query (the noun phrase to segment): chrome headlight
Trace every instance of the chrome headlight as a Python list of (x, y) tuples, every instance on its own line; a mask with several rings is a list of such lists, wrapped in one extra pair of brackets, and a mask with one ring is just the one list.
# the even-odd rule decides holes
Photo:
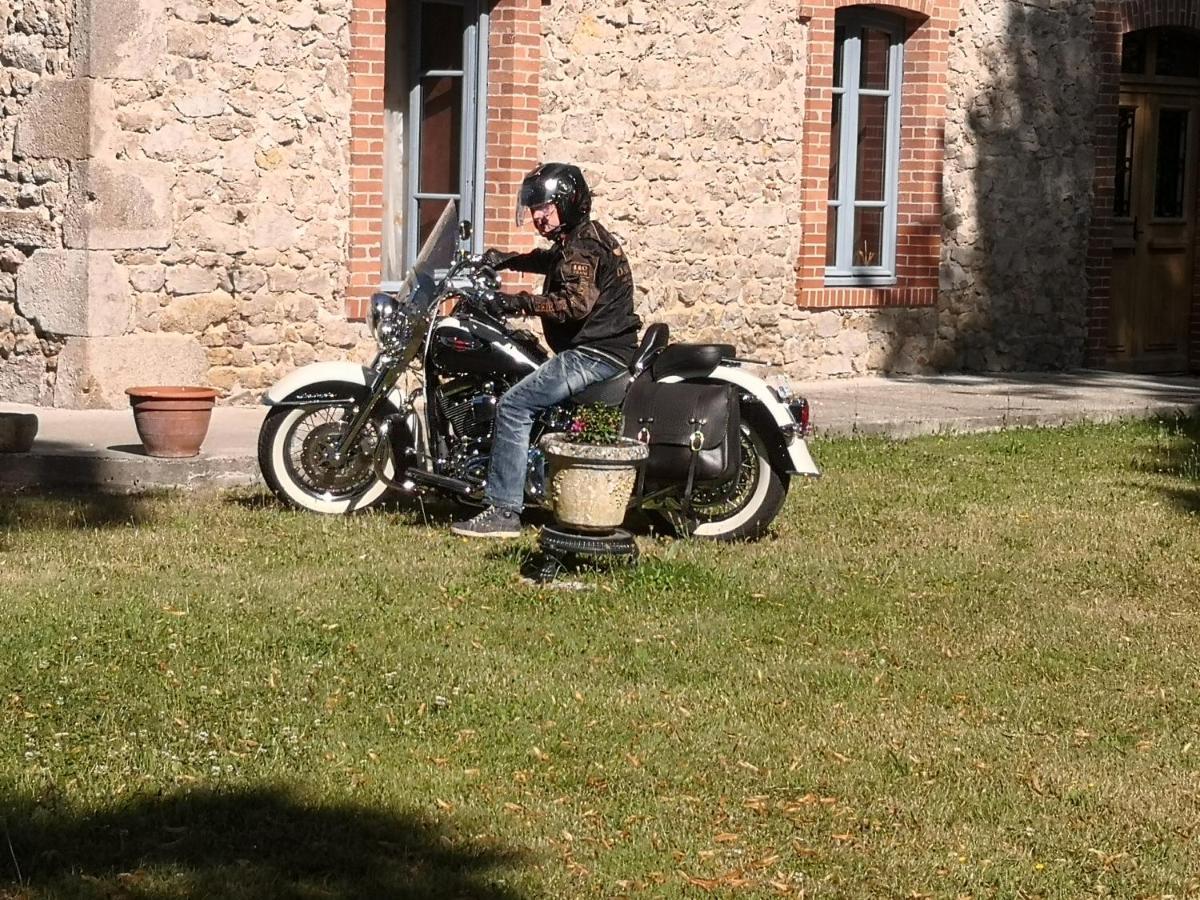
[(380, 346), (392, 348), (406, 344), (412, 335), (412, 323), (410, 315), (403, 306), (391, 295), (382, 293), (372, 295), (368, 321), (370, 329)]
[(383, 343), (382, 326), (394, 318), (397, 310), (395, 298), (391, 294), (381, 293), (374, 293), (371, 298), (368, 319), (369, 327), (378, 342)]

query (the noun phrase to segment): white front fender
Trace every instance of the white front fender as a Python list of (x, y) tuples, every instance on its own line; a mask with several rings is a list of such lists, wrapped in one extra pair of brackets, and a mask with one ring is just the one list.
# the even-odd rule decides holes
[[(302, 367), (290, 373), (269, 389), (262, 399), (263, 405), (276, 405), (297, 391), (308, 386), (322, 382), (341, 382), (364, 386), (370, 385), (374, 377), (372, 370), (359, 364), (346, 361), (328, 361), (313, 363)], [(402, 408), (404, 399), (398, 387), (393, 387), (387, 398), (396, 409)]]
[[(786, 404), (781, 402), (763, 380), (739, 367), (720, 365), (703, 377), (733, 384), (750, 394), (763, 406), (784, 435), (788, 434), (790, 427), (795, 424)], [(821, 473), (809, 452), (804, 438), (793, 433), (790, 437), (784, 437), (785, 447), (792, 464), (795, 473), (808, 477), (819, 477)], [(663, 382), (680, 382), (685, 379), (680, 376), (668, 376)]]

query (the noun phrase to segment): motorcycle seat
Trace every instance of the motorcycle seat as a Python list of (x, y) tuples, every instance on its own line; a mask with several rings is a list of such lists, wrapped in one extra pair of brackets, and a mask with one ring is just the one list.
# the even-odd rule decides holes
[(629, 371), (622, 371), (608, 379), (591, 385), (580, 392), (572, 396), (571, 400), (578, 405), (601, 404), (616, 406), (620, 406), (623, 402), (633, 377)]
[(667, 346), (655, 359), (651, 369), (652, 377), (657, 380), (673, 375), (706, 374), (725, 360), (736, 357), (736, 349), (733, 345), (723, 344), (696, 344), (680, 343)]
[(669, 343), (669, 326), (664, 323), (654, 323), (647, 327), (640, 345), (632, 360), (628, 371), (621, 372), (604, 381), (592, 385), (570, 398), (577, 404), (584, 405), (598, 403), (616, 406), (622, 405), (630, 384), (635, 377), (645, 370)]
[(654, 323), (647, 327), (640, 345), (630, 364), (630, 371), (635, 376), (641, 373), (660, 351), (669, 344), (669, 326), (665, 323)]

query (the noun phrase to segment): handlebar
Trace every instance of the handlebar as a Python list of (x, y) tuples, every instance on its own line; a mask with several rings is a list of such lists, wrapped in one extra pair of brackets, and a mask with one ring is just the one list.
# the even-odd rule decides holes
[[(470, 309), (490, 314), (487, 307), (485, 298), (493, 293), (499, 284), (498, 276), (493, 268), (484, 264), (481, 255), (470, 256), (465, 254), (459, 256), (442, 281), (439, 292), (439, 298), (452, 291), (460, 298), (460, 303)], [(461, 286), (452, 285), (453, 280), (461, 276), (469, 281), (468, 289), (463, 290)]]

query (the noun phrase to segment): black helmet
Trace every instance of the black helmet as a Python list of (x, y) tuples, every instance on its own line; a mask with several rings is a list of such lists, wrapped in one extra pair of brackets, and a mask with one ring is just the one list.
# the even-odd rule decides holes
[(561, 224), (559, 232), (571, 230), (589, 219), (591, 208), (591, 193), (580, 169), (574, 165), (561, 163), (543, 163), (524, 177), (518, 196), (516, 219), (518, 227), (524, 223), (526, 210), (552, 202), (555, 204)]

